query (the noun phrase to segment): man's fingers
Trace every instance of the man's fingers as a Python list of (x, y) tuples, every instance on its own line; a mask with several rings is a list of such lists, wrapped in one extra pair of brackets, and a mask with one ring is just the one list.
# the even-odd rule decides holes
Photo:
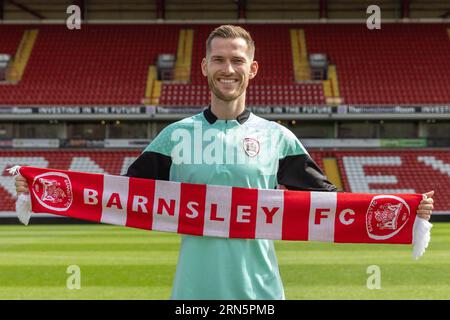
[(424, 199), (420, 200), (420, 203), (418, 204), (432, 204), (434, 203), (434, 199), (432, 198), (427, 198), (429, 199)]
[(427, 198), (429, 199), (425, 199), (421, 200), (420, 205), (425, 204), (434, 204), (434, 199), (432, 198)]
[[(16, 189), (19, 188), (26, 188), (26, 189), (28, 188), (28, 184), (26, 183), (16, 183)], [(423, 204), (418, 204), (421, 205)]]
[(421, 213), (417, 212), (417, 216), (420, 218), (427, 220), (427, 221), (430, 220), (431, 216), (431, 214)]
[(417, 213), (417, 215), (423, 216), (422, 215), (430, 216), (432, 213), (431, 211), (427, 210), (418, 210)]
[(432, 197), (434, 196), (434, 191), (430, 191), (428, 192), (423, 194), (423, 199), (420, 203), (418, 207), (417, 214), (417, 216), (428, 221), (429, 220), (430, 220), (431, 215), (434, 208), (434, 201)]
[(433, 191), (429, 191), (429, 192), (423, 194), (423, 198), (425, 199), (430, 198), (432, 198), (434, 194), (434, 189)]
[(28, 184), (26, 179), (22, 176), (18, 175), (17, 177), (16, 175), (15, 182), (16, 192), (18, 195), (23, 193), (26, 194), (28, 193)]
[(26, 186), (27, 184), (27, 180), (23, 177), (19, 175), (15, 177), (15, 183), (16, 187), (19, 186)]
[(418, 217), (427, 221), (429, 221), (431, 217), (430, 215), (425, 216), (427, 215), (418, 215)]
[(434, 209), (434, 208), (433, 204), (421, 204), (418, 206), (418, 210), (430, 210), (430, 211)]
[(28, 189), (17, 189), (16, 191), (17, 195), (23, 194), (27, 194), (29, 193)]

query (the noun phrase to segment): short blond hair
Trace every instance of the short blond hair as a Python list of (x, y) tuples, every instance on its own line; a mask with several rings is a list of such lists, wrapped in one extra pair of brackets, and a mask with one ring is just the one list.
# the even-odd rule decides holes
[(206, 41), (206, 55), (208, 55), (211, 49), (211, 43), (214, 38), (232, 39), (241, 38), (245, 40), (248, 46), (249, 57), (253, 60), (255, 52), (255, 44), (249, 32), (243, 28), (239, 26), (229, 25), (221, 25), (212, 31), (208, 37)]

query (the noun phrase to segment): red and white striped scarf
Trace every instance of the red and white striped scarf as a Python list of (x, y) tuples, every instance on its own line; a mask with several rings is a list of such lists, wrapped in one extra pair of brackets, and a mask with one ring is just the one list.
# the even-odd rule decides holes
[(312, 241), (343, 243), (367, 243), (414, 244), (413, 255), (416, 259), (422, 255), (429, 242), (431, 224), (416, 216), (416, 210), (423, 196), (419, 194), (376, 194), (269, 190), (173, 182), (109, 175), (48, 169), (25, 166), (17, 167), (10, 169), (11, 174), (18, 173), (27, 179), (29, 187), (29, 195), (20, 195), (16, 204), (16, 210), (21, 221), (27, 225), (31, 213), (48, 213), (97, 222), (136, 228), (202, 236), (233, 238)]

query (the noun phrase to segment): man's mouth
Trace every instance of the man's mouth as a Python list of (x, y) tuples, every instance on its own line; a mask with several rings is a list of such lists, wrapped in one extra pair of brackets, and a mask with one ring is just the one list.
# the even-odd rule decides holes
[(221, 83), (226, 84), (230, 84), (238, 82), (238, 80), (236, 79), (230, 79), (220, 78), (217, 80)]

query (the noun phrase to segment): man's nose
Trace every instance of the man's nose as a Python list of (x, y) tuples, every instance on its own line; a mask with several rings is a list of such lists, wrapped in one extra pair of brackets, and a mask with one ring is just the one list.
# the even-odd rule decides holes
[(223, 72), (227, 74), (231, 74), (234, 73), (235, 70), (234, 69), (231, 62), (225, 62), (223, 66)]

